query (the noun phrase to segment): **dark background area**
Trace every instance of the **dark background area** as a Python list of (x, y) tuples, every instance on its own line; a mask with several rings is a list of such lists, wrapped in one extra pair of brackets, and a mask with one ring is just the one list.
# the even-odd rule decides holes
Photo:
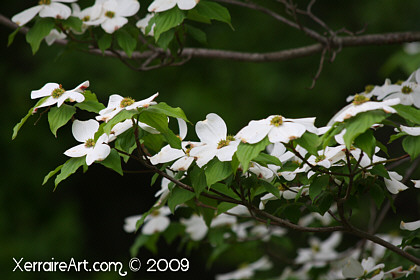
[[(77, 260), (100, 261), (121, 261), (127, 265), (129, 258), (129, 249), (136, 237), (123, 231), (124, 217), (144, 213), (154, 202), (154, 195), (159, 186), (150, 187), (150, 176), (129, 175), (122, 177), (98, 165), (93, 165), (85, 175), (79, 172), (60, 184), (55, 191), (52, 181), (42, 187), (43, 176), (68, 159), (62, 152), (76, 144), (69, 125), (59, 130), (57, 140), (49, 130), (45, 115), (36, 126), (32, 125), (38, 116), (31, 117), (15, 140), (11, 142), (12, 128), (36, 102), (30, 99), (31, 90), (40, 89), (46, 82), (57, 82), (70, 89), (85, 80), (90, 80), (90, 88), (105, 105), (109, 95), (116, 93), (142, 100), (159, 90), (158, 100), (183, 109), (193, 124), (205, 118), (207, 113), (215, 112), (225, 119), (230, 134), (234, 134), (251, 120), (264, 118), (272, 114), (281, 114), (289, 118), (317, 116), (316, 126), (322, 126), (344, 105), (346, 96), (363, 91), (366, 84), (382, 84), (385, 78), (404, 79), (410, 74), (401, 67), (387, 67), (388, 60), (402, 50), (400, 45), (347, 48), (341, 51), (333, 63), (326, 62), (322, 73), (313, 90), (308, 89), (318, 68), (320, 55), (276, 63), (263, 63), (257, 64), (217, 60), (195, 59), (181, 67), (172, 67), (146, 72), (134, 72), (115, 59), (68, 51), (58, 46), (47, 47), (43, 42), (38, 53), (33, 56), (23, 34), (18, 34), (12, 46), (7, 48), (7, 37), (13, 31), (0, 25), (0, 50), (1, 54), (0, 75), (2, 83), (0, 110), (2, 176), (0, 186), (0, 272), (8, 279), (71, 279), (75, 277), (90, 279), (116, 279), (115, 273), (92, 273), (88, 274), (56, 273), (41, 274), (12, 272), (15, 265), (12, 257), (29, 261), (68, 260), (73, 257)], [(260, 13), (229, 6), (235, 31), (220, 22), (210, 26), (202, 26), (208, 33), (208, 47), (244, 51), (274, 51), (314, 43), (300, 33), (287, 27)], [(420, 26), (418, 1), (356, 1), (318, 1), (313, 10), (334, 29), (345, 28), (356, 31), (368, 23), (365, 33), (418, 30)], [(159, 254), (155, 256), (142, 248), (139, 258), (143, 261), (150, 257), (160, 258), (189, 257), (191, 266), (190, 274), (140, 274), (142, 279), (178, 279), (200, 274), (200, 279), (213, 279), (215, 273), (235, 269), (217, 262), (209, 272), (205, 269), (206, 250), (197, 250), (188, 255), (183, 251), (177, 252), (177, 245), (168, 246), (161, 241)], [(0, 10), (3, 15), (10, 17), (26, 8), (36, 5), (36, 1), (1, 1)], [(193, 126), (189, 128), (188, 138), (195, 138)], [(281, 7), (264, 0), (279, 11), (283, 11)], [(141, 14), (146, 10), (148, 3), (142, 3)], [(418, 219), (418, 209), (412, 216)], [(414, 71), (418, 65), (410, 65)], [(126, 169), (137, 168), (129, 165)]]

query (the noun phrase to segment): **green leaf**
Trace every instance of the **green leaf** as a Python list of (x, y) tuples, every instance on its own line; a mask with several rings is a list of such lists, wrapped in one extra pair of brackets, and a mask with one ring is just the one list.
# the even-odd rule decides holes
[(369, 170), (369, 171), (371, 174), (380, 176), (381, 177), (388, 179), (390, 179), (389, 173), (388, 172), (385, 167), (381, 164), (378, 164)]
[(201, 17), (208, 18), (208, 19), (220, 21), (226, 23), (233, 29), (232, 25), (231, 24), (231, 17), (229, 12), (228, 9), (217, 3), (208, 1), (200, 1), (199, 3), (194, 9)]
[(16, 137), (19, 131), (23, 125), (27, 120), (30, 116), (32, 116), (34, 111), (36, 107), (40, 106), (45, 100), (49, 98), (49, 96), (46, 96), (38, 101), (35, 106), (30, 109), (29, 110), (27, 114), (21, 120), (21, 121), (14, 126), (13, 131), (12, 139), (13, 141)]
[(388, 144), (392, 143), (393, 142), (398, 139), (407, 135), (407, 133), (403, 132), (399, 132), (399, 133), (391, 135), (390, 137), (390, 141), (389, 139)]
[(280, 193), (279, 188), (278, 188), (271, 184), (265, 181), (260, 181), (259, 183), (263, 186), (266, 191), (269, 192), (275, 196), (279, 199), (281, 199), (281, 197)]
[(420, 154), (420, 136), (407, 136), (402, 142), (403, 149), (409, 154), (412, 160), (413, 160), (419, 156)]
[[(207, 226), (210, 227), (212, 221), (215, 216), (215, 214), (216, 210), (210, 208), (204, 207), (200, 207), (199, 210)], [(213, 199), (202, 196), (201, 196), (199, 200), (199, 201), (205, 205), (212, 206), (210, 207), (217, 208), (217, 201)]]
[(391, 107), (398, 111), (397, 112), (400, 116), (416, 124), (420, 124), (420, 110), (415, 108), (411, 106), (408, 106), (399, 104)]
[(84, 156), (82, 157), (72, 158), (67, 161), (62, 166), (60, 174), (56, 176), (55, 183), (55, 189), (58, 185), (58, 184), (64, 180), (77, 171), (78, 168), (86, 164), (86, 157)]
[(383, 153), (384, 151), (386, 155), (389, 156), (387, 147), (382, 143), (381, 142), (377, 140), (376, 142), (376, 146), (380, 148), (381, 151), (382, 149)]
[(106, 123), (103, 128), (103, 133), (105, 133), (110, 134), (110, 133), (115, 125), (127, 119), (131, 119), (134, 115), (138, 114), (138, 111), (136, 110), (122, 110), (115, 116)]
[(27, 32), (26, 36), (26, 40), (31, 46), (33, 54), (35, 54), (38, 50), (42, 40), (47, 36), (54, 27), (55, 26), (54, 19), (50, 18), (39, 18), (35, 23), (33, 27)]
[(100, 50), (101, 50), (103, 54), (105, 50), (111, 47), (112, 43), (112, 36), (110, 34), (106, 33), (101, 36), (101, 37), (98, 41), (98, 46)]
[(344, 128), (345, 124), (343, 123), (335, 123), (332, 127), (332, 128), (327, 131), (321, 138), (322, 144), (322, 148), (324, 149), (328, 146), (332, 146), (335, 142), (334, 136), (340, 133)]
[(161, 35), (157, 41), (156, 44), (164, 50), (168, 50), (167, 49), (171, 41), (174, 39), (175, 35), (175, 29), (171, 29), (167, 31), (161, 34)]
[(123, 29), (119, 29), (116, 33), (116, 37), (118, 44), (124, 51), (128, 56), (130, 58), (137, 45), (137, 39), (132, 37), (130, 33)]
[(149, 23), (149, 25), (155, 23), (154, 34), (155, 40), (158, 41), (161, 34), (181, 24), (185, 18), (185, 13), (175, 6), (175, 7), (167, 11), (161, 12), (156, 14), (151, 20), (152, 22)]
[(201, 192), (206, 189), (207, 183), (206, 178), (204, 170), (195, 165), (192, 170), (189, 174), (191, 179), (191, 183), (194, 190), (197, 198), (198, 198)]
[(7, 47), (9, 47), (13, 42), (16, 35), (20, 30), (22, 28), (21, 26), (19, 27), (11, 33), (8, 37), (8, 42)]
[(206, 178), (207, 186), (210, 187), (214, 184), (225, 179), (233, 173), (232, 168), (230, 162), (222, 162), (220, 161), (216, 158), (212, 159), (207, 165), (207, 167), (205, 170), (205, 174)]
[(316, 177), (310, 186), (309, 187), (309, 195), (312, 201), (314, 201), (317, 196), (328, 186), (329, 182), (329, 176), (327, 175)]
[(145, 235), (141, 234), (139, 235), (138, 235), (133, 245), (131, 246), (130, 251), (131, 257), (134, 257), (138, 255), (138, 251), (148, 242), (151, 237), (150, 235)]
[(141, 138), (144, 140), (144, 144), (150, 152), (154, 153), (158, 153), (160, 151), (164, 144), (164, 137), (160, 134), (147, 134)]
[(371, 159), (374, 154), (375, 152), (376, 142), (377, 142), (375, 137), (374, 137), (372, 129), (368, 129), (367, 131), (357, 137), (354, 141), (355, 146), (359, 148), (365, 152)]
[(369, 192), (376, 205), (379, 210), (385, 198), (384, 191), (384, 189), (379, 186), (380, 185), (375, 184), (371, 186)]
[(52, 177), (57, 173), (60, 171), (63, 166), (64, 165), (61, 165), (59, 166), (54, 170), (48, 173), (44, 178), (42, 185), (45, 185), (51, 177)]
[(323, 215), (329, 210), (331, 206), (334, 201), (334, 195), (330, 192), (322, 192), (316, 202), (318, 206), (318, 212), (322, 215)]
[[(87, 99), (85, 94), (85, 99), (83, 102), (75, 104), (74, 106), (83, 110), (90, 112), (97, 113), (98, 115), (99, 111), (100, 111), (106, 107), (101, 103), (96, 100)], [(96, 99), (96, 96), (95, 97)]]
[(183, 236), (185, 232), (185, 226), (182, 224), (174, 222), (171, 222), (169, 226), (167, 228), (162, 234), (167, 244), (171, 244), (178, 236)]
[(166, 116), (176, 118), (180, 118), (188, 122), (188, 120), (184, 112), (181, 108), (177, 107), (175, 108), (170, 106), (164, 102), (161, 102), (157, 104), (152, 106), (149, 106), (145, 111), (158, 113), (166, 115)]
[(104, 165), (104, 166), (113, 170), (122, 176), (123, 176), (123, 171), (121, 165), (121, 160), (118, 152), (114, 149), (112, 149), (110, 153), (107, 157), (107, 158), (102, 161), (99, 161), (100, 164)]
[(297, 144), (306, 149), (309, 153), (313, 155), (318, 156), (318, 148), (321, 143), (321, 139), (315, 134), (309, 132), (305, 132), (301, 137), (295, 140), (294, 140)]
[(207, 43), (207, 36), (205, 32), (200, 29), (190, 25), (186, 25), (187, 33), (194, 39), (198, 42), (204, 45), (208, 44)]
[(52, 107), (49, 112), (48, 115), (48, 120), (51, 132), (52, 132), (55, 137), (57, 137), (57, 130), (68, 122), (76, 112), (76, 108), (72, 106), (65, 104), (63, 104), (59, 107)]
[(299, 204), (288, 204), (284, 209), (282, 213), (287, 219), (293, 223), (298, 223), (299, 220), (301, 216), (301, 209), (300, 211), (301, 205)]
[(347, 148), (350, 149), (353, 141), (358, 136), (363, 133), (374, 125), (381, 122), (390, 115), (381, 110), (373, 110), (375, 111), (370, 111), (357, 114), (356, 116), (349, 119), (345, 124), (346, 132), (343, 137)]
[(167, 116), (164, 114), (160, 113), (156, 113), (150, 110), (143, 110), (139, 117), (139, 121), (140, 121), (151, 126), (155, 128), (162, 133), (166, 140), (172, 148), (179, 149), (181, 149), (181, 141), (168, 127), (168, 123)]
[[(237, 199), (239, 198), (237, 194), (231, 189), (226, 185), (221, 183), (216, 183), (211, 186), (211, 189), (228, 196), (232, 198), (236, 198)], [(208, 190), (209, 193), (212, 193), (210, 192), (212, 191)]]
[(277, 157), (264, 153), (261, 152), (257, 157), (252, 160), (263, 165), (272, 164), (277, 166), (281, 166), (282, 164), (280, 160)]
[(83, 22), (80, 18), (72, 16), (71, 16), (65, 20), (62, 21), (63, 27), (67, 29), (70, 28), (78, 32), (82, 32), (82, 28)]
[(175, 186), (170, 195), (168, 199), (168, 206), (173, 214), (176, 206), (186, 202), (191, 199), (195, 196), (194, 192), (191, 192), (189, 191), (176, 186)]
[(270, 144), (268, 137), (265, 137), (264, 139), (259, 142), (255, 144), (244, 143), (242, 142), (240, 143), (236, 152), (236, 157), (237, 155), (238, 159), (242, 166), (244, 172), (248, 171), (250, 161), (257, 157), (260, 153), (262, 151)]

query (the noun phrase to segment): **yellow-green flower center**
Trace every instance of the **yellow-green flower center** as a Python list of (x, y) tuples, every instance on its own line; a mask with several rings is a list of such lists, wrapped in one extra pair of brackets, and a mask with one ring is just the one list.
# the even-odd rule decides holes
[(326, 159), (326, 156), (324, 155), (318, 155), (320, 156), (316, 157), (315, 162), (317, 163), (321, 161)]
[(399, 80), (394, 84), (398, 85), (402, 85), (402, 84), (404, 81), (403, 80)]
[(271, 120), (270, 124), (277, 127), (283, 124), (283, 117), (281, 116), (276, 116)]
[(109, 11), (108, 10), (105, 14), (105, 16), (109, 18), (113, 18), (115, 16), (115, 12)]
[(135, 102), (135, 100), (129, 97), (124, 98), (121, 102), (120, 105), (121, 108), (124, 108), (131, 105)]
[(366, 85), (365, 88), (365, 93), (369, 93), (373, 90), (375, 86), (373, 85)]
[(63, 93), (64, 95), (65, 90), (63, 89), (61, 85), (60, 84), (59, 88), (54, 89), (52, 92), (51, 96), (54, 98), (59, 98)]
[(90, 16), (89, 15), (85, 15), (87, 16), (83, 17), (82, 21), (86, 21), (85, 22), (90, 20)]
[(187, 156), (190, 156), (190, 152), (193, 147), (191, 144), (187, 144), (185, 148), (186, 148), (185, 153)]
[(152, 212), (151, 215), (155, 217), (159, 216), (160, 212), (159, 210), (156, 210)]
[(318, 244), (315, 244), (311, 246), (311, 249), (315, 252), (319, 252), (320, 250), (320, 248)]
[(409, 93), (413, 92), (412, 88), (409, 86), (403, 86), (401, 90), (402, 93), (405, 94), (411, 94)]
[(232, 136), (226, 136), (228, 137), (224, 140), (220, 140), (218, 144), (217, 149), (221, 149), (223, 147), (228, 146), (230, 142), (235, 140), (236, 139)]
[(356, 94), (354, 98), (353, 103), (355, 105), (360, 105), (370, 100), (369, 98), (363, 95)]
[(95, 146), (95, 142), (94, 139), (90, 138), (92, 139), (88, 139), (85, 143), (85, 147), (90, 148)]
[(51, 4), (51, 0), (40, 0), (39, 3), (39, 5), (50, 5)]
[(279, 191), (285, 191), (288, 189), (285, 187), (281, 184), (280, 183), (277, 187)]

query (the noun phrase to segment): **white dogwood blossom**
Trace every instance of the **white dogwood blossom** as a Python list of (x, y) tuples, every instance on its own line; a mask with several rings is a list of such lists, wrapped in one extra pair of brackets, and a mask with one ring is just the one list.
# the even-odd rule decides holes
[(408, 135), (415, 136), (420, 136), (420, 126), (418, 127), (410, 127), (401, 125), (400, 127), (401, 131), (407, 133)]
[(42, 104), (37, 107), (38, 108), (50, 106), (55, 104), (59, 107), (67, 100), (74, 102), (74, 101), (79, 102), (83, 102), (85, 98), (82, 93), (89, 85), (89, 81), (85, 81), (72, 90), (66, 91), (60, 84), (56, 83), (48, 83), (44, 85), (41, 89), (32, 91), (31, 94), (31, 99), (35, 99), (49, 96)]
[(384, 178), (384, 181), (387, 188), (390, 193), (395, 194), (396, 194), (407, 189), (408, 189), (408, 187), (402, 183), (400, 181), (404, 178), (396, 172), (392, 171), (390, 171), (389, 174), (390, 179)]
[(150, 12), (162, 12), (171, 9), (177, 5), (179, 9), (184, 10), (190, 10), (194, 8), (199, 2), (199, 0), (155, 0), (149, 5), (148, 10)]
[(401, 221), (400, 226), (400, 227), (402, 230), (406, 230), (413, 231), (418, 229), (419, 227), (420, 229), (420, 220), (412, 222), (405, 222)]
[(233, 155), (236, 151), (239, 144), (239, 139), (233, 136), (227, 135), (227, 128), (225, 123), (221, 117), (213, 113), (211, 113), (206, 116), (206, 120), (198, 122), (195, 127), (197, 135), (201, 141), (202, 145), (193, 147), (190, 152), (190, 156), (195, 157), (197, 165), (201, 167), (208, 163), (212, 159), (216, 156), (221, 161), (231, 161)]
[(152, 25), (149, 31), (150, 32), (146, 32), (147, 27), (149, 24), (150, 19), (154, 17), (154, 15), (153, 13), (149, 13), (143, 18), (138, 21), (137, 20), (136, 26), (140, 29), (143, 34), (151, 36), (154, 36), (154, 29), (156, 25), (155, 23)]
[(146, 99), (140, 101), (136, 101), (130, 97), (123, 97), (117, 94), (114, 94), (109, 97), (107, 108), (103, 109), (99, 112), (99, 116), (95, 116), (98, 121), (103, 121), (107, 122), (120, 112), (120, 111), (125, 110), (133, 110), (139, 108), (146, 108), (151, 105), (155, 105), (157, 103), (153, 100), (159, 95), (157, 93)]
[(314, 133), (318, 131), (314, 125), (315, 118), (289, 119), (279, 115), (272, 115), (265, 119), (250, 122), (247, 126), (241, 129), (236, 136), (238, 138), (243, 142), (253, 144), (257, 143), (264, 139), (267, 135), (270, 143), (276, 143), (280, 142), (287, 143), (291, 140), (299, 138), (307, 131)]
[(40, 0), (38, 5), (25, 10), (13, 16), (11, 20), (21, 27), (31, 20), (37, 15), (39, 14), (40, 17), (48, 17), (60, 19), (67, 19), (71, 14), (71, 9), (67, 6), (61, 3), (70, 3), (78, 1), (76, 0)]
[(252, 279), (255, 273), (255, 271), (260, 270), (267, 270), (271, 268), (273, 266), (271, 262), (268, 258), (264, 256), (258, 260), (246, 266), (242, 267), (235, 271), (228, 273), (224, 274), (216, 275), (216, 280), (222, 280), (241, 279)]
[(109, 155), (111, 150), (108, 144), (108, 135), (104, 133), (99, 137), (97, 141), (94, 140), (94, 136), (97, 131), (99, 127), (99, 123), (95, 120), (90, 120), (84, 121), (74, 120), (72, 127), (72, 131), (74, 138), (78, 141), (83, 143), (76, 146), (65, 151), (64, 154), (70, 157), (81, 157), (86, 155), (86, 163), (88, 166), (97, 161), (102, 161)]
[[(151, 235), (155, 233), (164, 231), (170, 224), (170, 220), (167, 216), (171, 214), (169, 207), (165, 206), (160, 208), (153, 211), (144, 219), (144, 222), (141, 227), (142, 229), (142, 233), (146, 235)], [(137, 221), (141, 219), (143, 215), (135, 215), (126, 218), (125, 221), (124, 230), (129, 233), (136, 231), (136, 227)]]

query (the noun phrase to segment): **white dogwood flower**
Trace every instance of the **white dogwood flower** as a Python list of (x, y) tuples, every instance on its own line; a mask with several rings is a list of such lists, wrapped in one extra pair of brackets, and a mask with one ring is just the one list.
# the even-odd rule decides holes
[[(170, 224), (170, 220), (167, 216), (171, 214), (169, 207), (165, 206), (155, 210), (151, 213), (144, 219), (144, 223), (142, 225), (142, 233), (146, 235), (151, 235), (155, 233), (164, 231)], [(141, 219), (143, 215), (135, 215), (126, 218), (125, 221), (124, 230), (129, 233), (136, 231), (136, 227), (137, 221)]]
[(48, 35), (44, 38), (48, 46), (50, 46), (57, 40), (65, 39), (67, 36), (66, 34), (60, 31), (55, 30), (57, 29), (52, 29)]
[(401, 181), (404, 178), (396, 172), (392, 171), (389, 172), (390, 179), (384, 178), (384, 181), (387, 188), (390, 193), (395, 194), (396, 194), (409, 188), (399, 181)]
[(85, 98), (82, 93), (89, 85), (89, 81), (86, 81), (71, 90), (67, 91), (60, 84), (56, 83), (48, 83), (44, 85), (41, 89), (32, 91), (31, 94), (31, 99), (35, 99), (49, 96), (41, 105), (36, 108), (38, 108), (50, 106), (55, 104), (59, 107), (67, 100), (74, 102), (74, 101), (79, 102), (83, 102)]
[[(410, 81), (413, 77), (411, 75), (408, 80), (404, 82), (400, 85), (394, 85), (399, 89), (394, 92), (388, 95), (383, 99), (386, 100), (392, 99), (396, 98), (399, 98), (402, 105), (413, 105), (418, 108), (420, 108), (420, 88), (419, 83)], [(414, 72), (417, 73), (418, 71)]]
[(75, 2), (78, 0), (40, 0), (38, 5), (25, 10), (19, 13), (12, 17), (12, 21), (16, 23), (17, 25), (22, 26), (34, 18), (38, 13), (40, 17), (50, 17), (60, 19), (67, 19), (71, 14), (71, 9), (67, 6), (59, 2), (68, 3)]
[(247, 126), (241, 129), (236, 136), (236, 137), (241, 139), (242, 142), (253, 144), (257, 143), (264, 139), (268, 134), (268, 138), (271, 143), (276, 143), (280, 142), (287, 143), (291, 140), (299, 138), (307, 131), (316, 133), (317, 129), (314, 125), (315, 118), (289, 119), (279, 115), (272, 115), (265, 119), (250, 122)]
[(401, 131), (407, 133), (408, 135), (415, 136), (420, 136), (420, 127), (411, 127), (403, 126), (401, 125), (400, 127)]
[(227, 128), (225, 123), (221, 117), (213, 113), (211, 113), (206, 116), (206, 120), (200, 121), (196, 125), (196, 133), (201, 141), (202, 145), (193, 147), (190, 152), (190, 156), (195, 157), (197, 165), (201, 167), (207, 163), (216, 156), (221, 161), (228, 161), (232, 160), (233, 155), (236, 151), (240, 141), (236, 137), (227, 135)]
[[(111, 142), (118, 138), (117, 137), (129, 129), (133, 127), (133, 121), (130, 119), (128, 119), (115, 125), (112, 128), (109, 135), (109, 141), (107, 142)], [(141, 122), (138, 122), (138, 126), (142, 129), (152, 134), (158, 134), (161, 133), (154, 128), (148, 125)]]
[(228, 273), (224, 274), (216, 275), (216, 280), (222, 280), (241, 279), (252, 279), (255, 273), (255, 271), (260, 270), (267, 270), (271, 268), (272, 264), (270, 260), (265, 256), (258, 260), (244, 267), (242, 267), (235, 271)]
[(192, 9), (198, 4), (199, 0), (155, 0), (149, 5), (148, 10), (150, 12), (162, 12), (171, 9), (177, 5), (179, 9), (184, 10), (188, 10)]
[(400, 103), (400, 98), (395, 98), (383, 101), (378, 102), (374, 101), (370, 101), (366, 96), (362, 95), (356, 95), (353, 102), (346, 106), (342, 109), (331, 119), (327, 125), (331, 125), (336, 122), (342, 122), (347, 119), (353, 117), (362, 112), (377, 110), (382, 110), (387, 113), (396, 113), (396, 110), (390, 106), (396, 105)]
[(151, 105), (155, 105), (157, 103), (153, 100), (159, 95), (157, 93), (146, 99), (140, 101), (136, 101), (130, 97), (123, 97), (117, 94), (114, 94), (109, 97), (107, 108), (101, 110), (96, 118), (99, 121), (103, 121), (107, 122), (120, 112), (120, 111), (125, 110), (133, 110), (139, 108), (146, 108)]
[(103, 30), (108, 33), (111, 34), (125, 25), (128, 21), (127, 17), (133, 16), (139, 11), (140, 5), (137, 0), (103, 0), (101, 1), (97, 1), (98, 4), (102, 4), (102, 9), (101, 16), (96, 20), (90, 22), (86, 22), (87, 25), (96, 25), (100, 24)]
[(400, 226), (400, 227), (402, 230), (406, 230), (413, 231), (418, 229), (419, 227), (420, 229), (420, 220), (412, 222), (405, 222), (401, 221)]
[(154, 14), (152, 13), (148, 13), (144, 18), (137, 21), (136, 26), (141, 30), (143, 34), (151, 36), (154, 36), (154, 29), (156, 24), (153, 24), (151, 27), (150, 31), (147, 33), (146, 34), (146, 29), (149, 23), (150, 19), (154, 17)]
[(82, 143), (76, 146), (65, 151), (64, 154), (70, 157), (81, 157), (86, 155), (86, 164), (89, 165), (96, 161), (102, 161), (109, 155), (111, 150), (108, 144), (108, 135), (104, 133), (99, 137), (97, 141), (94, 140), (94, 136), (97, 131), (99, 127), (99, 123), (95, 120), (90, 120), (84, 121), (74, 120), (72, 127), (72, 133), (76, 140)]

